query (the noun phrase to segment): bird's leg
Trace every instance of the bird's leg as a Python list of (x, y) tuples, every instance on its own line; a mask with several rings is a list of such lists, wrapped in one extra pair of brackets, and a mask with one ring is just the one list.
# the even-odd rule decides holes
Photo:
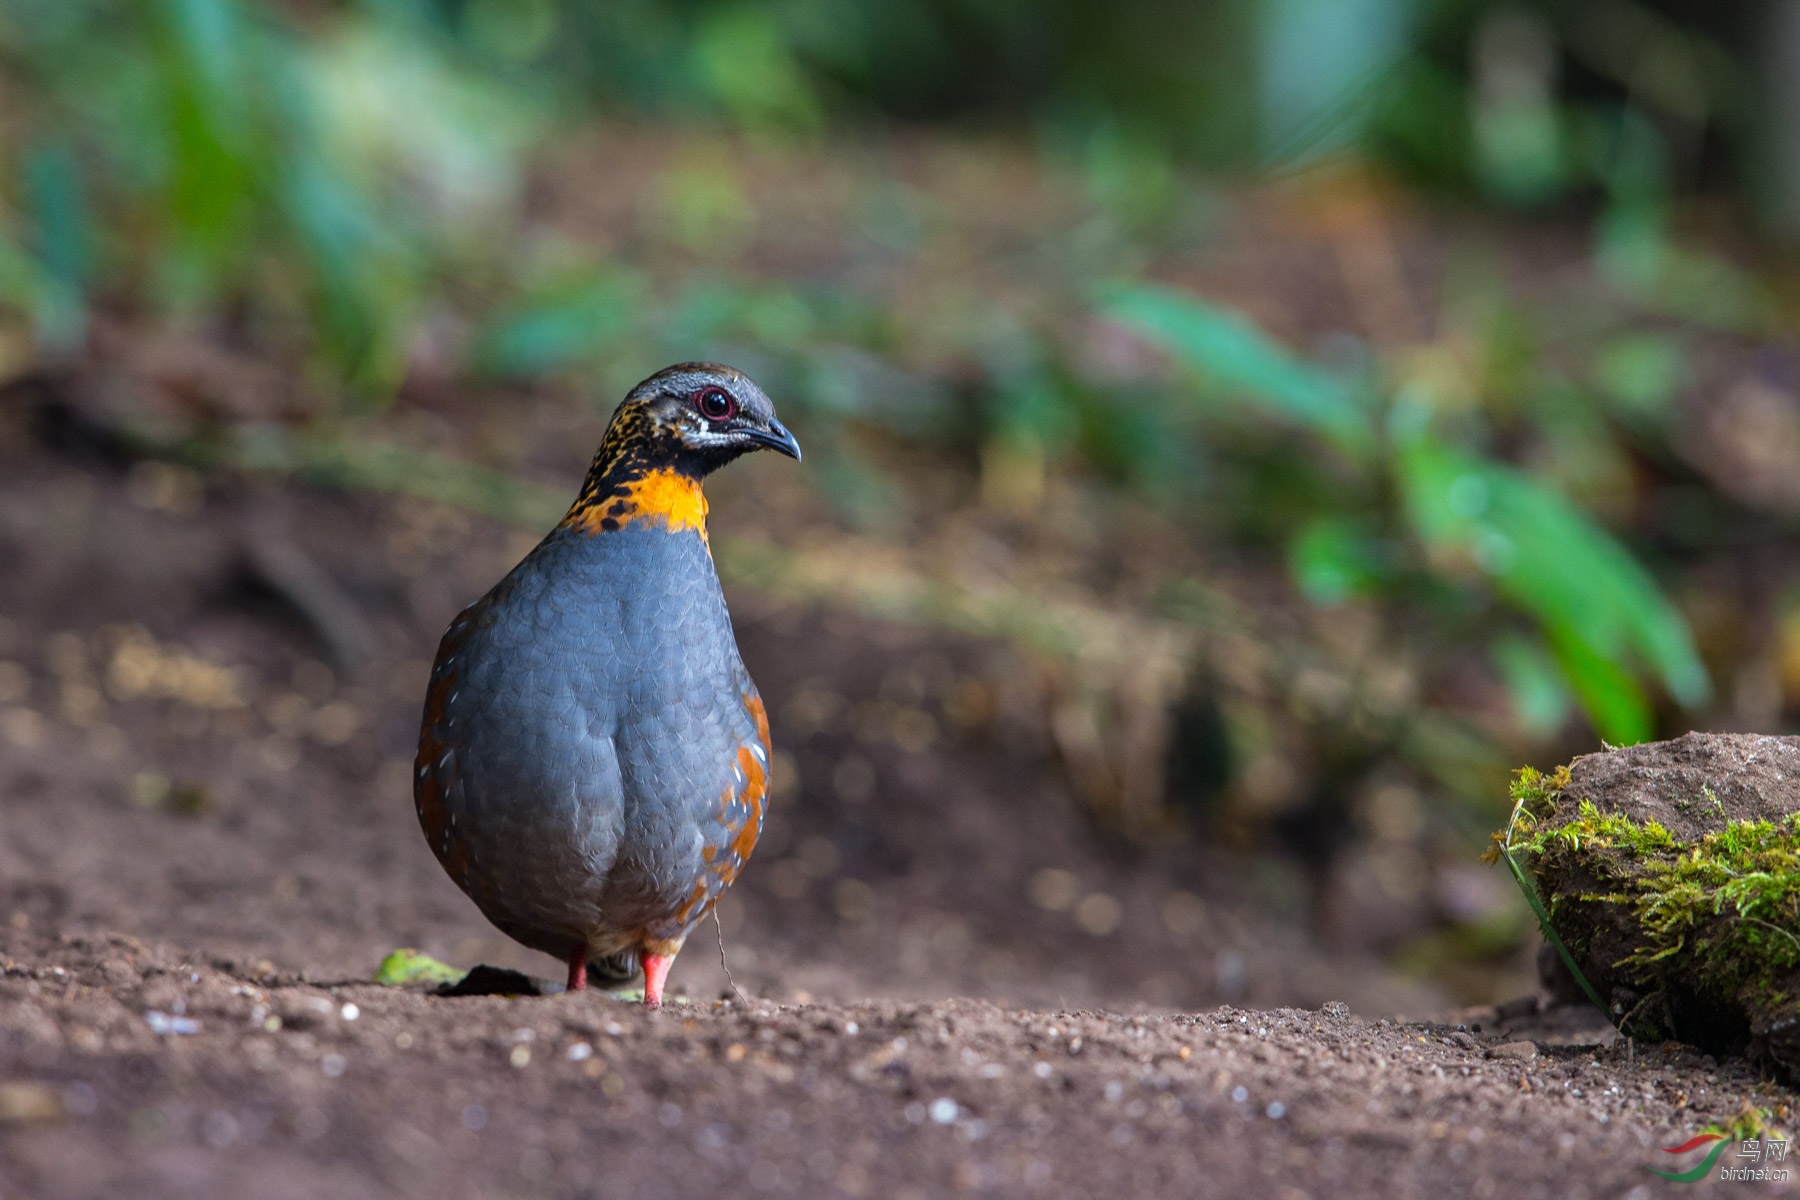
[(661, 1008), (665, 980), (674, 959), (674, 954), (660, 955), (645, 952), (641, 959), (644, 976), (644, 1003), (647, 1008)]
[(578, 946), (570, 955), (568, 963), (567, 991), (581, 991), (587, 986), (586, 971), (587, 948), (584, 944)]

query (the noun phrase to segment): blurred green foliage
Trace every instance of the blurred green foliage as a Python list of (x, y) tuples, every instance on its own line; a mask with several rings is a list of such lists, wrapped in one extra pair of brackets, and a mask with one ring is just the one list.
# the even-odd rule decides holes
[(1692, 318), (1740, 328), (1758, 313), (1754, 288), (1668, 246), (1668, 200), (1700, 170), (1699, 148), (1717, 136), (1747, 145), (1750, 84), (1718, 39), (1627, 0), (1564, 11), (1560, 6), (1455, 0), (1232, 0), (1209, 6), (1138, 0), (1098, 8), (1071, 0), (902, 0), (880, 5), (820, 0), (754, 5), (735, 0), (367, 0), (323, 7), (233, 0), (15, 0), (0, 12), (6, 127), (0, 138), (6, 217), (0, 228), (0, 295), (30, 310), (46, 345), (74, 345), (88, 298), (110, 286), (177, 312), (248, 303), (252, 317), (296, 324), (335, 378), (377, 398), (394, 387), (420, 306), (520, 178), (518, 156), (598, 104), (669, 117), (722, 120), (759, 136), (791, 139), (881, 114), (991, 125), (1024, 121), (1082, 166), (1104, 206), (1145, 228), (1170, 211), (1175, 162), (1262, 168), (1354, 146), (1434, 181), (1526, 207), (1585, 192), (1606, 198), (1600, 260), (1614, 279)]
[[(1084, 473), (1158, 506), (1172, 521), (1268, 550), (1316, 606), (1374, 601), (1493, 667), (1526, 730), (1548, 738), (1577, 710), (1614, 743), (1651, 736), (1660, 697), (1694, 709), (1711, 687), (1685, 624), (1639, 557), (1657, 538), (1620, 520), (1631, 456), (1662, 445), (1696, 331), (1754, 335), (1769, 327), (1773, 302), (1755, 277), (1674, 237), (1679, 200), (1718, 171), (1716, 146), (1748, 158), (1755, 82), (1725, 29), (1625, 0), (1578, 6), (1474, 0), (1127, 0), (1102, 7), (1070, 0), (779, 0), (364, 0), (325, 4), (206, 0), (10, 0), (0, 23), (0, 303), (27, 318), (44, 357), (76, 354), (94, 314), (117, 310), (206, 323), (283, 361), (304, 360), (315, 405), (301, 433), (252, 430), (235, 459), (357, 481), (418, 474), (422, 460), (327, 441), (334, 420), (391, 401), (432, 321), (447, 312), (473, 331), (457, 369), (494, 384), (603, 379), (607, 393), (666, 360), (709, 354), (744, 362), (796, 413), (820, 487), (857, 523), (876, 528), (902, 506), (904, 483), (886, 477), (858, 431), (979, 461), (984, 499), (1006, 509), (1050, 472)], [(908, 366), (906, 319), (841, 281), (767, 279), (731, 265), (749, 205), (731, 174), (699, 162), (672, 182), (654, 215), (689, 266), (670, 275), (614, 255), (529, 247), (517, 232), (528, 168), (588, 121), (617, 115), (728, 128), (764, 148), (851, 131), (877, 121), (1016, 131), (1083, 184), (1094, 212), (1030, 268), (1044, 304), (965, 296), (930, 367)], [(1523, 312), (1505, 284), (1475, 269), (1446, 302), (1451, 336), (1473, 348), (1455, 368), (1366, 343), (1297, 353), (1230, 308), (1147, 280), (1151, 264), (1206, 222), (1197, 168), (1274, 172), (1332, 153), (1363, 156), (1424, 187), (1513, 211), (1591, 215), (1594, 268), (1606, 293), (1576, 314)], [(1097, 381), (1068, 332), (1083, 320), (1130, 331), (1180, 368), (1168, 377)], [(883, 254), (911, 256), (930, 240), (927, 208), (897, 185), (869, 199), (864, 239)], [(487, 512), (536, 513), (548, 501), (448, 467)]]
[[(398, 381), (411, 320), (435, 270), (479, 215), (486, 174), (511, 187), (511, 153), (523, 145), (530, 111), (496, 82), (459, 71), (453, 57), (413, 41), (407, 24), (354, 18), (306, 32), (278, 11), (231, 0), (157, 0), (143, 4), (90, 0), (19, 0), (0, 10), (0, 55), (9, 67), (1, 93), (8, 119), (0, 156), (8, 185), (0, 238), (0, 288), (31, 315), (44, 345), (69, 349), (79, 343), (86, 306), (106, 298), (179, 315), (234, 310), (249, 325), (308, 345), (328, 377), (362, 394), (385, 396)], [(421, 176), (441, 209), (424, 215), (415, 208)]]
[(1543, 645), (1522, 644), (1504, 623), (1493, 632), (1524, 709), (1544, 713), (1552, 703), (1542, 695), (1557, 684), (1547, 672), (1523, 673), (1547, 651), (1600, 733), (1615, 744), (1642, 741), (1654, 734), (1653, 715), (1633, 671), (1641, 665), (1686, 707), (1697, 707), (1711, 691), (1683, 619), (1661, 595), (1654, 581), (1617, 541), (1552, 486), (1446, 439), (1433, 422), (1434, 399), (1424, 381), (1404, 381), (1390, 399), (1293, 359), (1236, 314), (1168, 289), (1135, 286), (1118, 292), (1104, 306), (1108, 316), (1147, 334), (1193, 371), (1199, 393), (1252, 401), (1310, 430), (1354, 465), (1354, 479), (1317, 500), (1318, 512), (1299, 521), (1288, 556), (1300, 589), (1318, 603), (1333, 604), (1359, 594), (1379, 596), (1405, 587), (1409, 575), (1434, 574), (1454, 588), (1481, 583), (1537, 626)]

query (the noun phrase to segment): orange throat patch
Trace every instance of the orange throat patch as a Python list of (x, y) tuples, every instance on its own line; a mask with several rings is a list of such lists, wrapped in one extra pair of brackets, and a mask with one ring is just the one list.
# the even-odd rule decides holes
[(675, 531), (693, 529), (705, 538), (708, 507), (699, 481), (683, 473), (665, 468), (657, 468), (620, 485), (609, 494), (598, 497), (582, 496), (561, 523), (588, 535), (614, 531), (636, 522), (647, 522)]

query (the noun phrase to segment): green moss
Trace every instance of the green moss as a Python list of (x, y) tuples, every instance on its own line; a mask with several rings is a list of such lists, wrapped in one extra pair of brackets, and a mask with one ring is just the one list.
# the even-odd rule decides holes
[(1634, 856), (1645, 856), (1676, 848), (1675, 838), (1659, 823), (1651, 821), (1639, 826), (1619, 814), (1602, 814), (1590, 801), (1582, 801), (1575, 819), (1553, 828), (1539, 829), (1519, 847), (1531, 854), (1541, 854), (1549, 843), (1554, 842), (1571, 851), (1578, 852), (1585, 846), (1595, 849), (1619, 849)]
[[(1569, 780), (1566, 768), (1547, 776), (1531, 770), (1519, 771), (1512, 790), (1518, 813), (1505, 846), (1531, 864), (1554, 924), (1592, 972), (1625, 977), (1639, 990), (1655, 993), (1678, 981), (1684, 991), (1754, 1014), (1790, 1001), (1780, 984), (1800, 965), (1800, 813), (1780, 821), (1733, 821), (1718, 831), (1684, 842), (1654, 820), (1640, 823), (1582, 800), (1568, 818), (1558, 818), (1556, 799)], [(1589, 955), (1600, 927), (1624, 931), (1629, 953), (1611, 963), (1595, 963)], [(1577, 892), (1559, 891), (1545, 881), (1574, 879), (1597, 885)], [(1630, 920), (1607, 919), (1587, 908), (1591, 905), (1621, 906)], [(1718, 799), (1705, 789), (1692, 803), (1719, 809)], [(1654, 1021), (1637, 1032), (1657, 1033)]]
[(1515, 771), (1509, 797), (1520, 810), (1520, 832), (1526, 832), (1539, 821), (1551, 816), (1555, 799), (1570, 782), (1569, 766), (1560, 766), (1547, 776), (1531, 767), (1522, 767)]
[(1760, 1107), (1746, 1099), (1736, 1114), (1727, 1121), (1706, 1126), (1702, 1131), (1721, 1133), (1736, 1142), (1768, 1136), (1779, 1137), (1786, 1139), (1787, 1135), (1774, 1123), (1788, 1114), (1788, 1105)]

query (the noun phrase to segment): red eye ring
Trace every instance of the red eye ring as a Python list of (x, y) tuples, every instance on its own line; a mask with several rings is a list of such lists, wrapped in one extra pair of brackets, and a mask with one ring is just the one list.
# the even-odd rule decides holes
[(698, 412), (710, 421), (721, 422), (731, 419), (736, 413), (736, 401), (724, 388), (712, 386), (703, 388), (693, 394), (691, 401)]

